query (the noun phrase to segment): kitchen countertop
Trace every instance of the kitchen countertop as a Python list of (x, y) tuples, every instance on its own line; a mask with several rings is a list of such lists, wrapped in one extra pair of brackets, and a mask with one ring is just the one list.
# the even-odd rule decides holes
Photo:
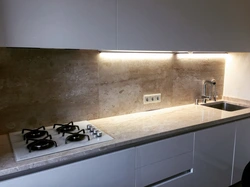
[(165, 138), (199, 130), (210, 127), (233, 121), (245, 118), (250, 117), (250, 108), (245, 109), (232, 112), (229, 112), (198, 105), (191, 104), (182, 106), (168, 108), (152, 111), (143, 112), (125, 115), (88, 121), (114, 138), (113, 140), (101, 143), (48, 155), (27, 160), (16, 162), (14, 156), (9, 139), (8, 135), (0, 135), (0, 180), (24, 174), (65, 164), (84, 159), (122, 149)]

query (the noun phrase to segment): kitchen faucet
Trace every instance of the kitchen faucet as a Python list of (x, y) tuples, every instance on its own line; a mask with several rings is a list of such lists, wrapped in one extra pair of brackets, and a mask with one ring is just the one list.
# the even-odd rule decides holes
[[(216, 80), (214, 79), (210, 80), (212, 81), (208, 80), (205, 80), (203, 84), (204, 88), (203, 86), (203, 93), (202, 98), (204, 103), (206, 103), (207, 98), (209, 100), (211, 100), (213, 98), (214, 101), (216, 101)], [(207, 87), (208, 83), (210, 86), (210, 92), (207, 96)]]

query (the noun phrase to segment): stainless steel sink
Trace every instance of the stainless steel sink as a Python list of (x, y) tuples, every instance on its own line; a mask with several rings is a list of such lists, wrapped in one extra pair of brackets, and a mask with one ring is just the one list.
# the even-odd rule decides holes
[(214, 102), (210, 103), (202, 104), (201, 105), (214, 108), (227, 111), (235, 111), (243, 109), (248, 108), (248, 107), (240, 105), (238, 105), (230, 103), (223, 101), (219, 101), (221, 102)]

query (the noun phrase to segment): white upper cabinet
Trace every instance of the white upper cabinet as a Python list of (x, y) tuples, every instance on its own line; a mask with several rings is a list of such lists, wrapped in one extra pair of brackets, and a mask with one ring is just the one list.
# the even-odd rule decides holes
[(4, 34), (5, 36), (4, 29), (4, 19), (1, 13), (3, 12), (3, 10), (2, 1), (0, 0), (0, 47), (3, 47), (4, 45)]
[[(52, 48), (65, 48), (88, 49), (116, 49), (116, 39), (117, 5), (116, 0), (0, 0), (0, 3), (3, 9), (0, 14), (4, 19), (4, 24), (6, 35), (6, 47), (29, 47)], [(1, 43), (1, 37), (0, 39), (0, 45)]]
[(245, 51), (250, 52), (250, 0), (146, 0), (32, 0), (0, 0), (0, 46), (13, 47), (63, 48), (84, 49), (115, 50), (139, 50), (174, 51)]
[(118, 0), (118, 8), (117, 12), (118, 16), (118, 25), (117, 46), (118, 50), (146, 50), (195, 51), (250, 51), (250, 0), (187, 0), (189, 1), (181, 0)]

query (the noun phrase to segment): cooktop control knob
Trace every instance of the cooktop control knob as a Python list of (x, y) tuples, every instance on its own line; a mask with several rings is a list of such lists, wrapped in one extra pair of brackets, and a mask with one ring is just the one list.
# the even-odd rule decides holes
[(97, 129), (94, 129), (93, 132), (94, 135), (96, 135), (98, 131)]
[(93, 132), (95, 129), (93, 126), (90, 128), (90, 132)]
[(102, 132), (98, 131), (96, 135), (97, 137), (101, 137), (102, 136)]
[(90, 130), (92, 126), (93, 125), (88, 124), (87, 126), (87, 130)]

